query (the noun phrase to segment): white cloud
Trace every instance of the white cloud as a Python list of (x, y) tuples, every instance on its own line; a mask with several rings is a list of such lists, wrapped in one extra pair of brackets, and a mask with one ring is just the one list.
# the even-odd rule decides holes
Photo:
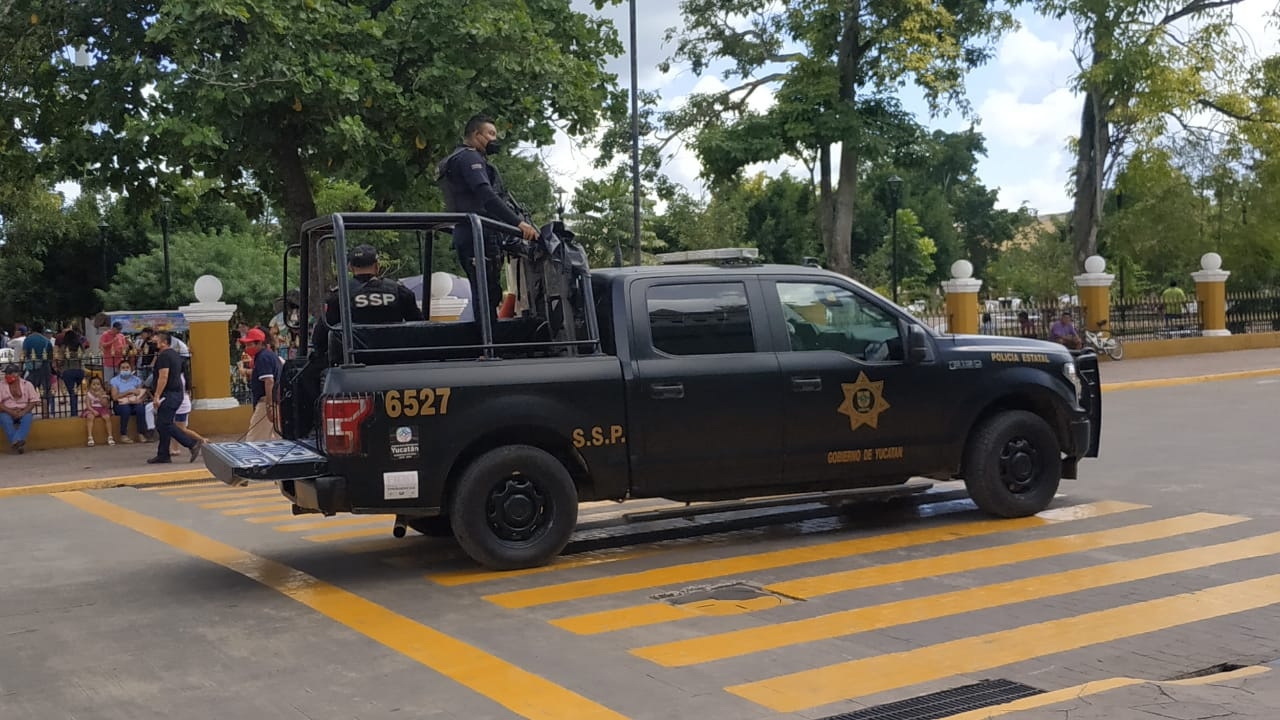
[(1023, 101), (1011, 90), (992, 90), (978, 106), (981, 130), (990, 141), (1020, 149), (1059, 150), (1069, 137), (1077, 134), (1081, 98), (1066, 88), (1057, 88), (1034, 102)]

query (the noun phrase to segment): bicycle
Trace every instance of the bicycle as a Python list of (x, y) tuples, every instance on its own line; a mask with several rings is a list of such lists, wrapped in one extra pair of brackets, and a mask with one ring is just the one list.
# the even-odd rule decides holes
[(1097, 331), (1084, 330), (1084, 345), (1096, 352), (1104, 353), (1113, 360), (1120, 361), (1124, 353), (1122, 341), (1112, 336), (1104, 327), (1108, 324), (1107, 320), (1100, 320), (1097, 324), (1099, 328)]

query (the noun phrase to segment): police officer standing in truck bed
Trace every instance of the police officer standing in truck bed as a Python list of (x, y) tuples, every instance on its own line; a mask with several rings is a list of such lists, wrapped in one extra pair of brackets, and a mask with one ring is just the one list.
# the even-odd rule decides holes
[[(517, 212), (497, 170), (485, 157), (499, 152), (496, 127), (492, 119), (484, 115), (475, 115), (465, 125), (463, 143), (438, 165), (438, 179), (443, 192), (447, 211), (478, 214), (519, 228), (525, 241), (537, 238), (537, 229)], [(459, 260), (470, 281), (473, 299), (480, 299), (470, 223), (460, 223), (453, 228), (453, 244)], [(486, 234), (484, 246), (490, 314), (494, 315), (501, 300), (499, 277), (501, 258), (498, 234)]]
[[(404, 321), (423, 321), (424, 317), (413, 292), (397, 281), (380, 277), (380, 269), (376, 250), (365, 243), (354, 248), (348, 254), (349, 267), (353, 276), (348, 283), (352, 324), (392, 324)], [(325, 299), (324, 320), (328, 328), (338, 327), (340, 323), (337, 288)]]

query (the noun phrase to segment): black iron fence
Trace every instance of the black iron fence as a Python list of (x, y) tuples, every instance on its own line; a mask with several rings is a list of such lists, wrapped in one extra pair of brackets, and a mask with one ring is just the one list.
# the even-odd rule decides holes
[[(52, 352), (22, 353), (0, 346), (0, 365), (17, 364), (23, 377), (34, 385), (43, 400), (37, 411), (38, 416), (45, 418), (65, 418), (78, 417), (90, 406), (89, 389), (94, 377), (101, 381), (107, 397), (111, 394), (110, 380), (119, 374), (119, 362), (105, 362), (101, 352), (66, 350), (57, 347)], [(120, 381), (127, 388), (136, 383), (146, 389), (154, 385), (152, 369), (148, 364), (132, 364), (136, 361), (130, 360), (133, 375)], [(248, 404), (251, 398), (247, 378), (230, 368), (232, 395), (242, 404)], [(184, 358), (184, 377), (189, 391), (194, 389), (191, 379), (190, 358)], [(114, 403), (107, 404), (114, 411)]]
[(1157, 340), (1199, 336), (1203, 334), (1203, 307), (1192, 294), (1184, 299), (1168, 298), (1160, 295), (1118, 299), (1112, 303), (1110, 311), (1110, 328), (1113, 335), (1130, 341)]
[(1228, 293), (1226, 299), (1226, 329), (1234, 335), (1243, 334), (1280, 331), (1280, 289), (1269, 289), (1257, 291)]

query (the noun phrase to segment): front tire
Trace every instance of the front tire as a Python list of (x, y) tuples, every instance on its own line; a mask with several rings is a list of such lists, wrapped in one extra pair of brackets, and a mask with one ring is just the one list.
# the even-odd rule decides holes
[(985, 420), (972, 432), (967, 450), (964, 481), (971, 498), (984, 512), (1000, 517), (1012, 518), (1029, 516), (1044, 510), (1054, 498), (1060, 484), (1062, 467), (1060, 445), (1052, 428), (1039, 416), (1031, 412), (1017, 410), (1003, 412)]
[(578, 507), (577, 491), (569, 472), (554, 456), (538, 448), (525, 445), (512, 445), (495, 449), (478, 457), (463, 471), (452, 497), (450, 517), (455, 537), (465, 552), (478, 563), (495, 570), (523, 569), (547, 564), (563, 550), (576, 526)]

